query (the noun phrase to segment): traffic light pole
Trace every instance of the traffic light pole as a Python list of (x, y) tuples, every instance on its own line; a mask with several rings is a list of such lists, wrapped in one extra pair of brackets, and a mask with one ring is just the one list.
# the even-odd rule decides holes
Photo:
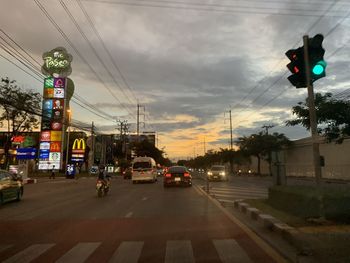
[(311, 81), (311, 75), (309, 57), (309, 49), (308, 51), (309, 43), (309, 39), (308, 35), (303, 36), (304, 52), (305, 69), (307, 85), (308, 93), (308, 102), (310, 121), (310, 125), (312, 140), (313, 158), (313, 162), (315, 177), (317, 185), (321, 185), (321, 176), (320, 155), (318, 138), (317, 127), (317, 123), (315, 107), (314, 96), (313, 85)]

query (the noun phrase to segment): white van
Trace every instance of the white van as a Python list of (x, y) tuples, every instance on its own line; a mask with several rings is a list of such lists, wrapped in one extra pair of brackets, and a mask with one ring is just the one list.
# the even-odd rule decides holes
[(157, 170), (156, 163), (154, 159), (150, 157), (135, 157), (132, 163), (132, 181), (133, 183), (137, 183), (139, 181), (150, 181), (154, 182), (157, 181)]

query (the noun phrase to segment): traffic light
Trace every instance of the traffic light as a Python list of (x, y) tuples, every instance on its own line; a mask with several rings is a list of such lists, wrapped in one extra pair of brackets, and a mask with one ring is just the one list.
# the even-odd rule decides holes
[[(325, 51), (322, 46), (322, 43), (324, 38), (322, 34), (317, 34), (312, 38), (308, 38), (308, 49), (310, 73), (310, 80), (311, 84), (315, 81), (325, 76), (326, 74), (325, 70), (327, 65), (323, 58)], [(307, 87), (306, 72), (305, 62), (304, 57), (304, 46), (294, 49), (288, 50), (285, 54), (291, 61), (287, 66), (289, 70), (293, 73), (288, 79), (296, 88), (300, 88)]]
[(324, 39), (323, 35), (319, 34), (318, 34), (313, 37), (313, 38), (309, 39), (309, 56), (311, 75), (311, 81), (313, 82), (321, 78), (326, 76), (326, 72), (325, 71), (327, 64), (324, 60), (323, 55), (324, 57), (325, 51), (322, 46), (323, 39)]
[(287, 66), (288, 69), (293, 73), (292, 75), (288, 77), (288, 79), (291, 83), (293, 85), (297, 88), (302, 88), (307, 86), (305, 71), (304, 54), (303, 47), (298, 47), (300, 48), (288, 50), (285, 54), (291, 61)]

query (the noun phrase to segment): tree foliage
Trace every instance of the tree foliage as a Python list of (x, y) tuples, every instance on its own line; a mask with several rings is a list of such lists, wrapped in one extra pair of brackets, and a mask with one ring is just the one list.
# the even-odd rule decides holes
[(271, 163), (270, 153), (282, 149), (282, 147), (290, 144), (289, 139), (283, 134), (278, 133), (268, 134), (261, 132), (257, 134), (252, 134), (249, 136), (244, 136), (239, 138), (236, 142), (240, 149), (242, 151), (248, 155), (257, 157), (258, 163), (258, 174), (261, 174), (261, 159), (264, 159)]
[(31, 131), (35, 128), (39, 128), (39, 122), (41, 98), (40, 94), (31, 90), (23, 90), (17, 86), (15, 80), (9, 80), (9, 78), (2, 78), (0, 85), (0, 122), (2, 125), (6, 122), (9, 135), (6, 140), (4, 147), (6, 159), (5, 167), (7, 167), (9, 156), (8, 152), (10, 148), (11, 141), (11, 137), (18, 134), (22, 132)]
[(8, 129), (13, 135), (26, 131), (31, 131), (35, 128), (39, 128), (39, 120), (41, 99), (41, 95), (33, 90), (23, 90), (19, 88), (14, 80), (10, 80), (7, 78), (1, 80), (0, 91), (0, 105), (3, 110), (0, 116), (0, 121), (2, 124), (5, 120), (7, 123)]
[(246, 154), (241, 151), (237, 151), (228, 149), (222, 149), (221, 147), (220, 151), (215, 151), (211, 150), (207, 152), (204, 156), (198, 156), (189, 160), (180, 160), (178, 161), (178, 165), (184, 165), (188, 167), (194, 168), (198, 168), (207, 169), (211, 166), (215, 164), (222, 164), (229, 163), (229, 162), (233, 164), (241, 165), (245, 163), (249, 163), (249, 158)]
[[(315, 104), (318, 128), (318, 133), (324, 135), (329, 142), (334, 141), (341, 144), (345, 137), (350, 135), (350, 102), (348, 101), (338, 100), (333, 97), (331, 93), (327, 93), (323, 95), (319, 93), (315, 93)], [(297, 116), (295, 119), (287, 121), (286, 124), (288, 126), (303, 125), (306, 129), (310, 130), (310, 122), (308, 104), (307, 98), (304, 102), (300, 102), (295, 106), (292, 109), (293, 114)]]
[(159, 164), (169, 166), (171, 165), (171, 163), (169, 159), (163, 157), (163, 154), (164, 152), (155, 147), (155, 145), (147, 140), (144, 140), (134, 145), (135, 153), (138, 156), (146, 156), (151, 157)]

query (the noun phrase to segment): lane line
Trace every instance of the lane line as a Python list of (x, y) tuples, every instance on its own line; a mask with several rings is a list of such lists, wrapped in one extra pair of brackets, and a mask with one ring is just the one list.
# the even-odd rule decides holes
[(201, 192), (196, 188), (198, 187), (194, 187), (195, 191), (201, 196), (203, 196), (202, 192)]
[(222, 240), (214, 240), (212, 241), (218, 253), (220, 258), (223, 263), (230, 263), (234, 262), (245, 263), (253, 263), (252, 261), (247, 254), (244, 249), (241, 248), (237, 242), (233, 239), (226, 239)]
[(166, 263), (179, 263), (177, 262), (186, 263), (194, 263), (195, 261), (193, 253), (193, 251), (191, 243), (189, 240), (175, 240), (171, 241), (167, 241), (166, 249), (165, 262)]
[(268, 192), (268, 189), (262, 188), (258, 188), (242, 187), (227, 188), (221, 187), (223, 188), (219, 187), (213, 187), (210, 189), (221, 191), (241, 191), (239, 190), (244, 191), (261, 191)]
[(142, 201), (146, 201), (148, 198), (147, 197), (143, 197), (142, 200)]
[(137, 241), (125, 241), (127, 242), (122, 242), (122, 243), (119, 247), (114, 253), (112, 257), (108, 262), (111, 263), (137, 263), (140, 256), (144, 243), (145, 242)]
[(133, 212), (130, 212), (126, 214), (125, 217), (126, 218), (130, 218), (133, 214)]
[(95, 251), (98, 246), (100, 246), (101, 242), (85, 242), (83, 243), (79, 243), (57, 260), (56, 263), (82, 263)]
[(42, 254), (55, 245), (56, 244), (35, 244), (28, 247), (22, 251), (16, 254), (3, 262), (4, 263), (28, 263), (30, 262)]
[[(220, 202), (216, 200), (212, 197), (210, 195), (206, 195), (208, 199), (212, 201), (231, 221), (237, 225), (266, 253), (277, 262), (280, 263), (287, 263), (289, 262), (285, 259), (275, 250), (267, 243), (261, 238), (258, 236), (249, 228), (240, 221), (232, 214), (225, 209), (225, 208), (221, 206)], [(199, 187), (198, 188), (202, 193), (206, 194), (204, 190)]]

